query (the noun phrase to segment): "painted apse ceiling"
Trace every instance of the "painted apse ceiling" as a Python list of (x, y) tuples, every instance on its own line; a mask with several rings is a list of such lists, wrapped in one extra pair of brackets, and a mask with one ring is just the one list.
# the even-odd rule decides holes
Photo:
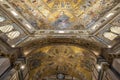
[(8, 1), (20, 14), (26, 18), (31, 25), (37, 29), (46, 30), (73, 30), (86, 29), (94, 25), (96, 21), (106, 13), (106, 11), (109, 11), (113, 5), (114, 7), (115, 3), (116, 5), (115, 0), (8, 0)]
[(27, 58), (28, 66), (30, 66), (30, 80), (36, 80), (41, 79), (39, 80), (46, 79), (44, 80), (48, 79), (52, 80), (56, 79), (56, 75), (59, 74), (63, 75), (62, 74), (66, 76), (64, 80), (71, 80), (73, 78), (76, 80), (92, 80), (92, 74), (91, 76), (92, 72), (93, 64), (94, 64), (96, 60), (95, 57), (96, 57), (93, 53), (86, 50), (85, 49), (74, 46), (62, 45), (50, 45), (52, 46), (47, 46), (40, 48), (37, 49), (31, 53), (27, 55), (26, 54)]

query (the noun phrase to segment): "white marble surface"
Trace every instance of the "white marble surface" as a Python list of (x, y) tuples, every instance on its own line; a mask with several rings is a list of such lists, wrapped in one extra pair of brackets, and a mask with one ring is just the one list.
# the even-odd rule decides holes
[(0, 58), (0, 77), (10, 66), (10, 62), (8, 58)]
[(114, 59), (113, 64), (112, 65), (115, 70), (120, 74), (120, 59)]

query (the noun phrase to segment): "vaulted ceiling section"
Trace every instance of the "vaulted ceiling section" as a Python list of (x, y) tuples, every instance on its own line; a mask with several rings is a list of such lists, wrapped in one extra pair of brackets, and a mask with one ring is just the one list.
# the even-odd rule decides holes
[[(52, 79), (54, 78), (56, 74), (62, 73), (61, 76), (67, 75), (68, 77), (72, 77), (77, 78), (74, 80), (92, 80), (91, 75), (92, 77), (91, 72), (92, 66), (90, 67), (91, 63), (93, 65), (96, 60), (95, 58), (99, 56), (100, 55), (104, 55), (105, 57), (107, 52), (105, 49), (111, 48), (115, 49), (117, 45), (119, 48), (120, 40), (120, 1), (118, 0), (0, 0), (0, 51), (4, 50), (9, 52), (9, 50), (14, 49), (20, 49), (23, 57), (27, 58), (28, 66), (30, 66), (30, 79), (33, 80), (38, 80), (39, 78), (43, 79), (48, 78)], [(9, 48), (7, 51), (5, 47), (4, 49), (4, 46), (8, 46)], [(71, 79), (66, 79), (69, 80)]]
[(12, 47), (16, 47), (28, 42), (32, 40), (35, 40), (45, 38), (72, 38), (85, 39), (99, 43), (104, 47), (111, 47), (115, 45), (119, 41), (120, 23), (120, 5), (119, 0), (1, 0), (0, 3), (0, 30), (1, 35), (0, 35), (3, 40)]

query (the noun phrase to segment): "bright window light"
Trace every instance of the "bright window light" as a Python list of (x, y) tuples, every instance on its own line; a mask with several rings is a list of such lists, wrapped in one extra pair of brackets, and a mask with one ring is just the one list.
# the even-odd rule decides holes
[(112, 48), (112, 46), (110, 45), (108, 45), (108, 48)]
[(103, 35), (104, 37), (112, 41), (117, 37), (118, 37), (118, 35), (111, 32), (105, 32)]
[(31, 26), (28, 24), (24, 24), (30, 29), (31, 29)]
[(19, 37), (21, 33), (18, 31), (11, 31), (13, 32), (8, 32), (10, 33), (6, 34), (11, 40)]
[(114, 26), (110, 28), (111, 32), (113, 32), (117, 34), (120, 34), (120, 27), (118, 26)]
[(5, 21), (5, 17), (0, 16), (0, 22), (1, 22)]
[(66, 33), (63, 31), (58, 31), (58, 33)]
[(97, 24), (93, 26), (92, 29), (93, 30), (95, 30), (98, 25)]
[(18, 16), (18, 15), (15, 11), (11, 11), (11, 12), (14, 16)]
[(114, 15), (114, 13), (110, 13), (105, 17), (108, 18)]
[(21, 65), (20, 69), (24, 70), (25, 69), (25, 65)]
[(102, 66), (101, 65), (97, 65), (97, 69), (100, 70), (102, 69)]
[(16, 45), (11, 45), (12, 48), (16, 47), (14, 46)]

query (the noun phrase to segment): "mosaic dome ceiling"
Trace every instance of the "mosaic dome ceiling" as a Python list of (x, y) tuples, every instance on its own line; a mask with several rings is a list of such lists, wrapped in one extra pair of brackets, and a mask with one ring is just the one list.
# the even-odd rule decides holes
[[(14, 49), (15, 48), (21, 47), (24, 52), (23, 52), (25, 57), (26, 57), (28, 62), (28, 66), (30, 66), (30, 80), (39, 80), (39, 78), (44, 79), (49, 78), (52, 80), (53, 77), (55, 80), (57, 75), (57, 78), (64, 78), (64, 75), (68, 77), (73, 77), (77, 80), (92, 80), (91, 77), (92, 68), (91, 64), (94, 64), (95, 61), (93, 53), (97, 56), (100, 55), (101, 50), (104, 48), (111, 48), (118, 43), (118, 40), (120, 42), (119, 38), (120, 32), (120, 9), (118, 0), (4, 0), (0, 0), (2, 7), (0, 4), (0, 38)], [(45, 45), (50, 45), (46, 47)], [(89, 30), (90, 31), (85, 31), (85, 30)], [(77, 46), (72, 46), (72, 45), (76, 45)], [(68, 79), (66, 80), (70, 80), (72, 79)]]
[[(66, 75), (64, 76), (74, 77), (75, 79), (76, 80), (92, 80), (92, 74), (91, 76), (92, 70), (93, 65), (92, 67), (92, 65), (95, 61), (95, 55), (86, 50), (85, 49), (73, 46), (61, 45), (54, 45), (52, 46), (48, 46), (41, 48), (38, 49), (34, 51), (30, 54), (27, 55), (28, 59), (28, 64), (30, 67), (30, 71), (31, 71), (30, 73), (31, 77), (30, 75), (30, 80), (47, 79), (55, 80), (55, 79), (54, 75), (61, 74)], [(67, 79), (67, 77), (65, 77), (65, 80), (71, 80), (72, 78), (71, 79)]]
[(57, 30), (55, 29), (59, 30), (64, 29), (71, 30), (76, 29), (74, 30), (85, 29), (90, 27), (104, 14), (105, 14), (106, 11), (110, 10), (113, 5), (115, 5), (115, 0), (8, 0), (9, 3), (23, 16), (27, 19), (32, 26), (38, 29)]

